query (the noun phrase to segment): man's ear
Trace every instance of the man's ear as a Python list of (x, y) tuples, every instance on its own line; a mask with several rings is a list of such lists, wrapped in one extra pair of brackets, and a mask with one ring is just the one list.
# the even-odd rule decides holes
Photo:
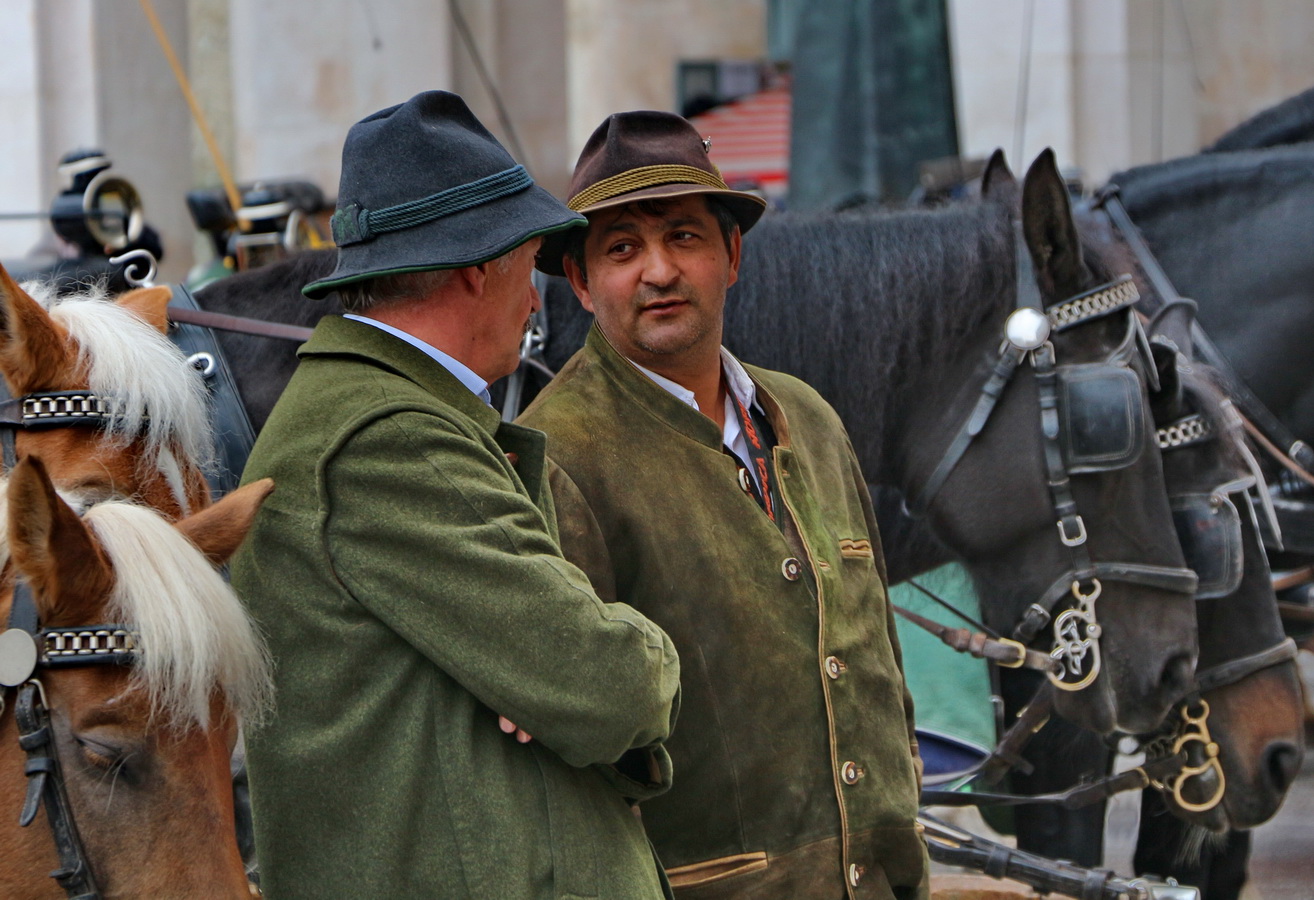
[(729, 275), (727, 283), (727, 288), (735, 284), (737, 280), (737, 274), (741, 259), (742, 243), (742, 231), (737, 225), (730, 234), (729, 249)]
[(462, 283), (468, 292), (475, 296), (482, 296), (486, 286), (489, 266), (493, 264), (492, 261), (453, 270), (456, 277)]
[(581, 304), (590, 314), (595, 312), (588, 287), (588, 284), (583, 272), (572, 257), (565, 255), (562, 260), (565, 275)]

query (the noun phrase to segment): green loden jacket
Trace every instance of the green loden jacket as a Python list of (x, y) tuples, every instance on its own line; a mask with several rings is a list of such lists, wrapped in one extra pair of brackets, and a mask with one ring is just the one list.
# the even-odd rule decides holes
[[(561, 558), (546, 480), (543, 435), (508, 423), (420, 350), (369, 325), (335, 317), (323, 320), (300, 352), (301, 364), (255, 445), (244, 478), (274, 477), (276, 485), (235, 562), (231, 578), (266, 634), (275, 661), (276, 709), (268, 724), (247, 734), (258, 855), (268, 900), (329, 900), (333, 898), (659, 898), (665, 889), (631, 800), (654, 796), (669, 786), (670, 761), (661, 746), (675, 718), (679, 668), (672, 644), (662, 631), (627, 605), (600, 603), (582, 572)], [(524, 745), (498, 730), (499, 712), (534, 736)]]
[(566, 556), (586, 571), (601, 598), (627, 602), (658, 623), (673, 639), (683, 661), (681, 725), (667, 745), (679, 777), (671, 791), (643, 805), (644, 821), (679, 899), (756, 898), (763, 900), (887, 900), (926, 896), (927, 852), (915, 821), (918, 799), (912, 707), (901, 673), (900, 652), (887, 598), (879, 539), (866, 485), (839, 417), (810, 387), (787, 375), (746, 366), (778, 441), (773, 458), (788, 519), (784, 534), (737, 484), (735, 462), (722, 451), (722, 434), (712, 421), (660, 388), (620, 355), (595, 326), (584, 346), (520, 419), (547, 433), (552, 483)]

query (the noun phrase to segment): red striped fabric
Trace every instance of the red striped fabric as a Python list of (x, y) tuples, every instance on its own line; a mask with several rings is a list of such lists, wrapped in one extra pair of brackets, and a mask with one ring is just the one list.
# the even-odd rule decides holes
[(690, 120), (703, 136), (711, 139), (710, 157), (731, 187), (741, 187), (743, 182), (753, 182), (773, 201), (782, 199), (787, 190), (791, 99), (789, 88), (786, 84), (771, 87), (711, 110)]

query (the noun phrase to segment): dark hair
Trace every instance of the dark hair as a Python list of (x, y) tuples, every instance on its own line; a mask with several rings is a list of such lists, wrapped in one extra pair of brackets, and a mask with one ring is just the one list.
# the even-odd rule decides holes
[[(709, 210), (716, 219), (728, 252), (731, 246), (731, 237), (739, 222), (729, 207), (714, 196), (703, 194)], [(563, 255), (569, 257), (579, 269), (582, 278), (587, 282), (587, 272), (585, 258), (585, 246), (590, 229), (572, 229), (569, 234)], [(660, 217), (669, 208), (674, 199), (653, 198), (636, 201), (632, 204), (644, 217)]]

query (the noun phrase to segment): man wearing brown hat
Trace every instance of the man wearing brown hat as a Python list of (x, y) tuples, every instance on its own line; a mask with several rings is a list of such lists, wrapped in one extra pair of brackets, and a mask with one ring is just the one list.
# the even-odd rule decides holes
[(486, 384), (514, 370), (526, 321), (540, 301), (528, 279), (541, 238), (584, 222), (537, 186), (453, 94), (431, 91), (364, 119), (347, 136), (334, 230), (338, 270), (304, 289), (313, 298), (337, 289), (350, 316), (324, 318), (299, 353), (298, 369), (259, 437), (244, 475), (249, 480), (271, 475), (278, 485), (233, 567), (233, 581), (263, 627), (275, 659), (276, 710), (271, 722), (247, 735), (252, 798), (264, 892), (270, 900), (345, 898), (660, 898), (667, 892), (632, 804), (669, 785), (670, 762), (661, 746), (674, 718), (680, 668), (670, 641), (658, 627), (626, 605), (600, 602), (582, 572), (561, 557), (546, 476), (542, 433), (505, 423), (486, 402)]
[(546, 432), (563, 549), (587, 574), (601, 598), (629, 603), (667, 630), (683, 658), (681, 724), (667, 744), (678, 776), (673, 790), (642, 805), (644, 821), (679, 899), (760, 898), (799, 900), (920, 898), (926, 891), (926, 853), (916, 825), (918, 778), (911, 708), (886, 595), (879, 539), (864, 479), (837, 414), (810, 388), (792, 377), (742, 364), (721, 346), (723, 304), (739, 268), (741, 236), (763, 212), (760, 198), (728, 189), (691, 124), (665, 112), (613, 114), (592, 134), (577, 163), (568, 206), (588, 216), (588, 231), (549, 236), (538, 257), (541, 270), (566, 276), (596, 322), (585, 344), (520, 420)]

